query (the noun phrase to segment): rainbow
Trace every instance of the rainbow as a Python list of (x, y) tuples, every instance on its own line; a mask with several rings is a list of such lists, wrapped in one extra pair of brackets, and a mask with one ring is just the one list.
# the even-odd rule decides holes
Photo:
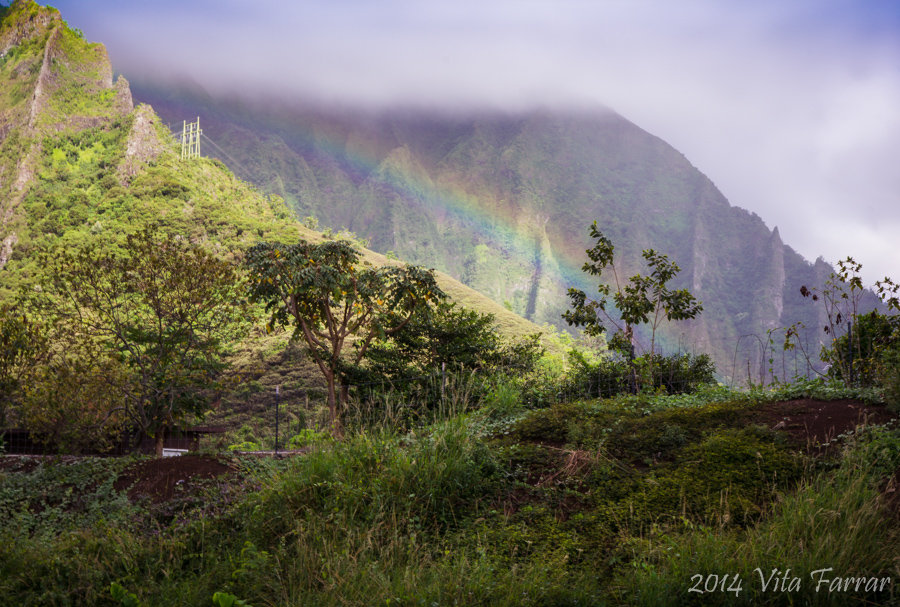
[[(303, 110), (288, 109), (261, 114), (241, 101), (226, 99), (216, 104), (225, 109), (220, 122), (215, 112), (199, 113), (204, 130), (223, 154), (216, 154), (233, 170), (248, 178), (253, 174), (229, 153), (225, 142), (216, 140), (216, 135), (226, 123), (249, 126), (247, 116), (252, 116), (254, 127), (279, 136), (299, 155), (306, 158), (324, 158), (334, 163), (356, 184), (373, 181), (404, 199), (421, 200), (432, 215), (464, 228), (474, 240), (502, 250), (509, 257), (532, 261), (545, 256), (542, 228), (537, 217), (528, 215), (489, 192), (479, 191), (480, 185), (463, 175), (440, 174), (436, 184), (427, 173), (399, 167), (396, 163), (385, 169), (384, 160), (394, 151), (363, 142), (348, 143), (347, 127), (316, 112), (304, 114)], [(184, 90), (172, 95), (173, 87), (153, 84), (147, 86), (134, 84), (136, 101), (148, 100), (173, 130), (181, 129), (183, 116), (196, 116), (210, 97), (204, 93)], [(562, 279), (563, 287), (588, 284), (581, 267), (587, 259), (582, 248), (562, 246), (552, 243), (553, 272)], [(304, 120), (305, 115), (316, 119)]]
[[(537, 225), (537, 218), (524, 216), (520, 210), (488, 193), (478, 191), (479, 184), (468, 181), (464, 175), (440, 175), (436, 184), (429, 174), (399, 168), (396, 163), (384, 170), (384, 161), (393, 150), (379, 150), (363, 144), (347, 145), (346, 136), (337, 125), (317, 120), (314, 131), (296, 117), (264, 117), (260, 122), (267, 132), (280, 135), (296, 153), (306, 158), (323, 157), (336, 164), (356, 185), (366, 181), (377, 183), (403, 198), (421, 200), (433, 215), (465, 227), (475, 240), (501, 249), (509, 256), (535, 261), (542, 252), (541, 233)], [(584, 251), (572, 252), (566, 247), (553, 246), (555, 269), (567, 285), (582, 284), (585, 280), (582, 266), (587, 259)], [(174, 119), (173, 115), (196, 115), (197, 107), (187, 104), (166, 103), (164, 107), (173, 128), (180, 128), (181, 122)], [(224, 162), (247, 178), (252, 173), (225, 151)], [(201, 123), (216, 125), (215, 120), (204, 120), (201, 111)], [(213, 134), (213, 142), (221, 146), (226, 144), (216, 141)], [(205, 129), (215, 132), (215, 126)]]

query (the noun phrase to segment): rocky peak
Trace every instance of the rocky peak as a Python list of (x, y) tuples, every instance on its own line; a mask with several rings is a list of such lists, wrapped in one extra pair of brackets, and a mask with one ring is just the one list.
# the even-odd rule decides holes
[(5, 56), (12, 47), (20, 45), (25, 41), (41, 37), (45, 35), (52, 29), (63, 22), (59, 12), (51, 7), (41, 7), (31, 0), (16, 0), (7, 10), (0, 25), (0, 57)]
[(86, 42), (80, 32), (69, 28), (56, 9), (40, 6), (29, 0), (18, 0), (0, 12), (0, 146), (0, 172), (0, 270), (5, 266), (18, 239), (16, 234), (22, 227), (18, 209), (32, 184), (47, 139), (62, 131), (80, 131), (105, 125), (132, 112), (133, 104), (128, 82), (123, 78), (113, 81), (113, 71), (104, 45)]
[[(159, 120), (150, 106), (142, 104), (137, 107), (134, 112), (134, 118), (125, 149), (125, 157), (118, 169), (120, 181), (125, 185), (138, 172), (143, 165), (155, 159), (164, 150), (164, 143), (160, 138), (156, 129)], [(127, 80), (123, 88), (128, 91)], [(120, 82), (125, 80), (121, 76)]]

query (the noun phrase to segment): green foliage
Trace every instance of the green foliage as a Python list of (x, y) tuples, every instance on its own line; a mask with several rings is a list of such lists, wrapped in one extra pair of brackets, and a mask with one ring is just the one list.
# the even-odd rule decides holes
[[(900, 309), (898, 294), (900, 287), (889, 278), (875, 283), (875, 290), (890, 314), (875, 310), (865, 314), (860, 313), (860, 303), (865, 292), (860, 275), (861, 265), (850, 257), (838, 263), (838, 271), (832, 273), (822, 289), (801, 287), (801, 295), (821, 303), (826, 313), (827, 323), (823, 328), (824, 332), (833, 337), (829, 346), (823, 346), (820, 356), (821, 360), (829, 365), (826, 373), (829, 378), (842, 382), (848, 387), (855, 386), (880, 390), (884, 399), (893, 407), (900, 408), (900, 317), (896, 314)], [(791, 327), (786, 334), (785, 349), (800, 348), (796, 327)]]
[(561, 389), (567, 394), (572, 394), (585, 398), (599, 397), (606, 398), (635, 391), (652, 393), (661, 391), (667, 394), (689, 394), (704, 386), (715, 382), (715, 367), (707, 354), (694, 355), (688, 353), (667, 355), (659, 354), (646, 354), (629, 363), (619, 357), (607, 356), (593, 361), (575, 349), (569, 352), (569, 369), (562, 381)]
[(82, 529), (110, 524), (127, 524), (133, 511), (124, 495), (115, 490), (114, 485), (118, 475), (130, 462), (124, 459), (85, 458), (73, 461), (47, 459), (30, 466), (27, 460), (20, 460), (20, 467), (11, 466), (0, 473), (0, 536), (7, 542), (25, 541), (29, 538), (52, 538)]
[(438, 302), (431, 314), (414, 317), (387, 340), (372, 342), (365, 360), (377, 375), (392, 378), (422, 373), (439, 367), (443, 364), (466, 369), (485, 369), (498, 365), (501, 357), (501, 346), (500, 337), (494, 328), (494, 316), (467, 309), (453, 302)]
[(515, 424), (515, 437), (523, 440), (543, 442), (560, 445), (565, 444), (569, 441), (570, 432), (576, 427), (584, 425), (587, 419), (586, 413), (582, 407), (574, 403), (562, 403), (549, 408), (530, 412)]
[(116, 601), (123, 607), (139, 607), (140, 603), (136, 595), (132, 593), (127, 592), (124, 587), (114, 581), (110, 586), (110, 591), (112, 598)]
[(328, 385), (328, 401), (332, 427), (336, 436), (342, 434), (341, 418), (347, 402), (341, 370), (345, 364), (342, 359), (345, 341), (352, 336), (355, 340), (356, 352), (348, 364), (357, 366), (373, 340), (396, 334), (415, 316), (429, 314), (431, 303), (445, 298), (431, 271), (413, 266), (374, 268), (360, 262), (360, 254), (350, 243), (343, 241), (328, 241), (318, 244), (302, 241), (295, 245), (261, 243), (248, 250), (246, 261), (250, 277), (250, 290), (253, 300), (263, 302), (271, 316), (267, 327), (270, 332), (275, 324), (294, 325), (294, 338), (302, 338), (309, 354), (319, 367)]
[(857, 386), (848, 386), (844, 382), (826, 378), (816, 378), (812, 379), (799, 379), (789, 384), (780, 383), (769, 386), (755, 386), (746, 392), (727, 391), (733, 394), (733, 398), (753, 402), (772, 402), (785, 401), (804, 398), (829, 401), (830, 400), (855, 399), (870, 404), (884, 404), (884, 395), (879, 388), (865, 388)]
[[(252, 542), (248, 541), (243, 545), (237, 558), (232, 560), (231, 565), (233, 571), (231, 575), (234, 585), (241, 588), (246, 592), (257, 594), (261, 591), (265, 592), (266, 581), (262, 579), (271, 568), (272, 556), (267, 550), (259, 550)], [(226, 593), (216, 593), (213, 598), (214, 602), (217, 594), (222, 605), (249, 605), (234, 596)]]
[[(17, 518), (0, 531), (0, 593), (19, 604), (61, 603), (64, 596), (81, 604), (108, 604), (112, 582), (136, 592), (146, 604), (207, 604), (214, 592), (222, 603), (306, 605), (447, 603), (492, 605), (685, 604), (691, 574), (728, 571), (743, 574), (747, 596), (721, 604), (759, 604), (776, 595), (746, 590), (754, 568), (789, 567), (803, 575), (825, 565), (870, 575), (890, 575), (898, 529), (884, 514), (877, 496), (900, 463), (900, 440), (896, 429), (868, 429), (851, 437), (841, 462), (811, 466), (772, 431), (747, 423), (759, 398), (719, 388), (704, 388), (695, 394), (660, 397), (652, 412), (635, 408), (636, 395), (614, 400), (564, 404), (528, 413), (512, 432), (486, 442), (473, 435), (477, 417), (459, 418), (404, 435), (370, 431), (290, 460), (234, 460), (241, 471), (230, 480), (242, 487), (236, 502), (223, 502), (221, 485), (203, 496), (214, 504), (203, 515), (166, 525), (141, 523), (147, 515), (135, 507), (103, 509), (105, 520), (74, 517), (59, 525), (50, 517), (22, 533)], [(79, 475), (64, 471), (9, 490), (10, 502)], [(100, 490), (86, 501), (103, 503), (110, 498)], [(702, 603), (714, 603), (722, 597), (709, 594)], [(103, 467), (116, 460), (91, 460)], [(875, 603), (885, 596), (865, 596)]]
[(318, 430), (311, 428), (304, 428), (299, 433), (294, 435), (288, 440), (288, 449), (299, 449), (312, 446), (323, 446), (332, 442), (332, 437), (324, 431)]
[[(533, 371), (543, 352), (538, 333), (506, 344), (497, 329), (494, 315), (480, 313), (450, 302), (441, 301), (427, 314), (417, 315), (386, 339), (372, 341), (361, 364), (358, 368), (344, 370), (350, 383), (364, 387), (359, 397), (373, 400), (386, 386), (406, 401), (434, 409), (445, 398), (447, 375), (475, 375), (479, 384), (470, 398), (476, 403), (494, 383), (507, 375), (525, 376)], [(392, 318), (392, 324), (400, 325), (402, 318)]]
[(830, 365), (828, 375), (849, 383), (855, 383), (864, 386), (872, 386), (879, 382), (885, 356), (890, 357), (890, 352), (900, 349), (900, 315), (889, 316), (874, 311), (856, 316), (852, 329), (852, 341), (849, 333), (833, 339), (830, 347), (824, 348), (821, 354), (822, 360)]
[[(353, 516), (345, 522), (353, 526), (364, 525), (376, 530), (388, 520), (412, 533), (417, 530), (440, 530), (457, 524), (471, 514), (471, 501), (488, 496), (496, 477), (497, 466), (486, 447), (469, 436), (465, 426), (459, 419), (434, 426), (427, 434), (400, 441), (399, 436), (388, 434), (355, 436), (329, 450), (314, 451), (297, 461), (290, 474), (283, 478), (279, 490), (262, 498), (274, 506), (284, 499), (294, 516), (305, 516), (304, 512), (336, 512), (340, 517)], [(342, 533), (340, 526), (331, 532)]]
[(230, 445), (228, 448), (229, 451), (238, 451), (245, 452), (260, 451), (261, 447), (258, 442), (250, 441), (243, 441), (243, 442), (235, 444)]
[[(897, 330), (897, 321), (876, 311), (865, 315), (861, 314), (861, 301), (866, 292), (860, 275), (861, 265), (852, 256), (838, 262), (838, 270), (831, 273), (822, 288), (808, 288), (805, 284), (799, 289), (802, 296), (819, 303), (824, 309), (826, 321), (822, 331), (832, 339), (831, 345), (823, 347), (820, 358), (831, 366), (829, 374), (849, 384), (861, 380), (865, 386), (874, 380), (877, 352), (886, 347), (891, 347), (892, 336)], [(876, 290), (889, 309), (900, 310), (896, 294), (900, 286), (894, 284), (891, 279), (887, 278), (875, 284)], [(787, 332), (785, 348), (797, 347), (792, 338), (797, 335), (795, 330)]]
[(718, 524), (729, 523), (743, 525), (758, 520), (764, 512), (762, 505), (772, 501), (780, 489), (797, 481), (803, 470), (802, 460), (772, 444), (772, 436), (756, 428), (722, 430), (700, 442), (680, 447), (688, 440), (681, 432), (673, 431), (676, 427), (670, 426), (658, 437), (660, 449), (672, 450), (677, 462), (654, 473), (654, 482), (648, 482), (626, 502), (628, 511), (649, 515), (648, 519), (632, 518), (630, 524), (641, 525), (659, 521), (665, 513), (675, 521), (686, 514), (693, 520), (706, 524)]
[[(591, 335), (599, 335), (605, 331), (601, 315), (614, 325), (621, 334), (625, 351), (634, 343), (634, 325), (651, 323), (652, 334), (649, 354), (655, 354), (655, 342), (656, 330), (662, 320), (685, 320), (694, 318), (702, 312), (702, 306), (686, 289), (670, 290), (667, 285), (680, 271), (680, 267), (652, 249), (644, 250), (641, 254), (651, 271), (650, 276), (634, 275), (624, 286), (620, 281), (613, 262), (614, 248), (611, 242), (598, 228), (595, 220), (590, 227), (590, 237), (596, 240), (595, 246), (586, 251), (590, 261), (584, 264), (583, 271), (600, 279), (609, 267), (615, 282), (615, 293), (609, 284), (600, 283), (598, 287), (599, 299), (590, 301), (582, 290), (570, 287), (568, 294), (572, 308), (564, 313), (563, 317), (570, 326), (585, 327), (585, 332)], [(607, 311), (611, 299), (622, 322), (620, 323)]]
[(878, 383), (883, 391), (883, 396), (884, 400), (890, 408), (896, 412), (900, 412), (900, 348), (895, 347), (886, 350), (882, 353), (880, 359)]
[[(722, 526), (691, 525), (680, 533), (669, 534), (659, 531), (632, 544), (633, 567), (622, 571), (618, 580), (621, 600), (638, 605), (682, 605), (691, 603), (690, 588), (692, 576), (714, 574), (740, 575), (743, 580), (742, 593), (710, 592), (695, 596), (697, 603), (713, 605), (764, 605), (801, 604), (815, 605), (888, 604), (890, 600), (886, 593), (851, 591), (846, 593), (825, 592), (826, 586), (817, 589), (813, 571), (830, 567), (829, 577), (863, 576), (867, 578), (893, 577), (898, 556), (898, 527), (885, 515), (879, 495), (884, 478), (900, 464), (900, 435), (896, 429), (873, 428), (851, 440), (837, 469), (820, 472), (802, 483), (796, 492), (786, 494), (775, 503), (772, 514), (741, 534)], [(763, 590), (757, 568), (767, 577), (775, 567), (782, 573), (790, 568), (789, 579), (798, 576), (802, 584), (793, 592)]]
[(681, 394), (692, 393), (702, 386), (715, 383), (715, 367), (710, 357), (706, 353), (696, 355), (687, 353), (669, 355), (655, 354), (642, 357), (640, 362), (648, 368), (649, 380), (654, 389), (663, 389), (669, 394)]
[(0, 428), (6, 427), (8, 415), (21, 400), (23, 387), (26, 383), (29, 372), (46, 350), (42, 334), (33, 321), (31, 321), (16, 308), (0, 304)]
[[(806, 468), (775, 433), (748, 425), (748, 410), (777, 392), (757, 390), (746, 395), (700, 383), (712, 370), (701, 360), (672, 360), (669, 374), (699, 387), (691, 394), (663, 394), (678, 389), (648, 371), (668, 368), (664, 359), (639, 360), (629, 379), (648, 390), (614, 400), (561, 404), (525, 413), (523, 407), (549, 403), (601, 371), (596, 357), (573, 361), (572, 386), (557, 381), (563, 371), (534, 363), (535, 340), (492, 359), (496, 344), (479, 317), (447, 314), (467, 330), (407, 311), (384, 304), (372, 345), (400, 323), (426, 325), (397, 340), (383, 340), (385, 365), (402, 349), (414, 369), (457, 358), (465, 369), (493, 370), (521, 361), (535, 372), (496, 379), (484, 392), (489, 409), (407, 433), (369, 431), (291, 461), (234, 462), (241, 471), (202, 496), (202, 516), (186, 517), (177, 501), (143, 511), (112, 489), (115, 475), (86, 474), (58, 463), (37, 482), (22, 468), (0, 468), (0, 540), (0, 596), (14, 604), (101, 604), (130, 599), (172, 605), (231, 604), (365, 604), (582, 605), (681, 602), (690, 569), (721, 564), (740, 550), (739, 541), (781, 517), (794, 519), (758, 542), (765, 550), (747, 553), (744, 563), (759, 565), (801, 552), (810, 564), (894, 563), (894, 526), (877, 511), (878, 491), (898, 467), (896, 436), (872, 432), (870, 446), (847, 454), (856, 462), (846, 474), (823, 464), (821, 481), (792, 502), (793, 484)], [(258, 239), (288, 239), (297, 231), (280, 199), (256, 196), (211, 160), (180, 164), (167, 152), (127, 179), (117, 173), (131, 122), (123, 120), (77, 133), (65, 132), (37, 142), (45, 152), (35, 168), (38, 178), (21, 206), (27, 213), (0, 298), (23, 286), (52, 283), (34, 259), (58, 245), (76, 251), (94, 239), (109, 257), (126, 257), (120, 235), (152, 219), (192, 242), (205, 242), (223, 257), (241, 257), (240, 248)], [(665, 210), (646, 237), (665, 226), (684, 232), (690, 223), (668, 211), (682, 181), (677, 172), (653, 181), (648, 190), (637, 193), (629, 175), (577, 169), (540, 185), (527, 133), (517, 134), (501, 156), (513, 166), (487, 168), (491, 173), (516, 175), (516, 192), (558, 209), (558, 223), (582, 221), (583, 214), (557, 202), (586, 192), (639, 209), (640, 199), (662, 200)], [(124, 383), (134, 371), (121, 347), (111, 357), (107, 340), (82, 339), (77, 350), (44, 367), (47, 376), (25, 395), (35, 402), (51, 403), (68, 394), (106, 410), (102, 382)], [(500, 283), (500, 275), (527, 283), (533, 269), (494, 242), (471, 248), (455, 218), (445, 217), (446, 239), (422, 245), (402, 209), (382, 204), (391, 221), (365, 207), (372, 198), (345, 196), (360, 203), (359, 221), (386, 224), (399, 237), (381, 250), (415, 241), (421, 255), (438, 255), (429, 249), (475, 250), (472, 275)], [(16, 47), (0, 64), (4, 78), (15, 68), (21, 76), (0, 89), (0, 103), (30, 98), (42, 46)], [(82, 83), (68, 87), (52, 100), (54, 112), (78, 112), (90, 119), (102, 117), (111, 96)], [(328, 263), (298, 263), (297, 274), (319, 281), (331, 302), (311, 312), (318, 321), (367, 299), (332, 289), (345, 283), (318, 275)], [(639, 293), (662, 300), (651, 284), (676, 270), (652, 250), (645, 258), (655, 273), (621, 292), (640, 308)], [(0, 182), (11, 183), (6, 162), (18, 163), (32, 142), (12, 132), (0, 146)], [(245, 356), (263, 362), (283, 343), (274, 338)], [(289, 309), (283, 320), (297, 329), (289, 289), (270, 300)], [(70, 58), (86, 51), (74, 32), (62, 40)], [(731, 237), (720, 216), (708, 215), (701, 226)], [(266, 391), (274, 374), (248, 382), (246, 393)], [(683, 565), (673, 574), (660, 554), (669, 547)], [(612, 186), (578, 182), (578, 174), (601, 174)], [(746, 274), (733, 256), (722, 264), (744, 281)], [(296, 442), (317, 442), (323, 433), (303, 430)], [(477, 266), (508, 261), (509, 273)], [(491, 201), (503, 187), (486, 197), (476, 184), (469, 194)], [(647, 173), (651, 162), (637, 157), (628, 161)], [(469, 153), (449, 145), (448, 162)], [(625, 583), (647, 581), (637, 592), (625, 593)], [(348, 334), (347, 345), (365, 338), (365, 331)], [(512, 305), (527, 310), (521, 288)], [(374, 299), (388, 300), (381, 287), (371, 289)], [(316, 178), (337, 185), (324, 168)], [(346, 379), (346, 360), (332, 371)], [(835, 386), (818, 387), (822, 394), (839, 394)], [(266, 435), (248, 427), (246, 440)], [(846, 483), (854, 474), (865, 478), (858, 486)], [(496, 439), (486, 442), (477, 436), (492, 430)], [(624, 592), (609, 590), (614, 575)], [(304, 205), (320, 194), (304, 191)], [(338, 184), (336, 196), (353, 192)], [(354, 263), (358, 276), (369, 269)]]
[(224, 592), (215, 592), (212, 597), (212, 602), (215, 607), (251, 607), (251, 605), (231, 594)]
[[(157, 438), (159, 452), (163, 433), (188, 415), (201, 415), (206, 409), (212, 391), (221, 388), (223, 365), (221, 357), (225, 344), (239, 335), (249, 310), (240, 297), (241, 285), (234, 267), (184, 239), (168, 238), (151, 228), (127, 237), (121, 254), (112, 253), (96, 241), (74, 251), (64, 250), (44, 260), (49, 277), (34, 305), (57, 326), (55, 342), (67, 344), (69, 350), (83, 353), (105, 370), (104, 378), (116, 392), (127, 419), (134, 427)], [(59, 358), (65, 368), (79, 371), (78, 360)]]
[[(17, 232), (19, 240), (5, 269), (6, 275), (0, 289), (0, 300), (9, 301), (20, 287), (31, 288), (46, 271), (38, 262), (40, 255), (51, 253), (56, 246), (77, 247), (102, 237), (104, 249), (115, 250), (120, 246), (125, 236), (150, 223), (159, 225), (162, 232), (187, 238), (193, 242), (207, 242), (220, 256), (232, 259), (241, 255), (240, 250), (262, 237), (296, 238), (296, 223), (290, 221), (282, 201), (274, 197), (264, 197), (208, 159), (182, 164), (168, 144), (170, 134), (157, 124), (157, 135), (163, 148), (158, 157), (127, 179), (120, 172), (134, 116), (105, 120), (98, 126), (76, 130), (51, 131), (35, 142), (44, 153), (38, 159), (34, 179), (21, 205), (22, 214), (29, 219)], [(14, 168), (33, 142), (14, 129), (0, 145), (0, 176), (9, 167)]]
[(64, 350), (48, 348), (41, 363), (30, 370), (28, 384), (23, 394), (18, 414), (21, 425), (51, 448), (63, 453), (102, 452), (120, 443), (123, 434), (129, 430), (126, 414), (122, 406), (122, 395), (114, 389), (127, 385), (127, 372), (120, 361), (111, 356), (107, 348), (95, 340), (72, 340), (73, 334), (62, 334), (63, 326), (57, 323), (50, 335), (56, 348), (62, 346)]
[(492, 416), (503, 417), (513, 414), (522, 408), (523, 405), (519, 387), (511, 380), (507, 379), (496, 382), (487, 393), (485, 397), (483, 406)]

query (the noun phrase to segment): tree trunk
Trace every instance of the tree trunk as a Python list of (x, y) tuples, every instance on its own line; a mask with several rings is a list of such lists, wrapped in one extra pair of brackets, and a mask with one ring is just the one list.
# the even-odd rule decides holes
[(637, 369), (635, 362), (635, 352), (633, 330), (630, 324), (626, 324), (625, 335), (629, 346), (628, 361), (631, 373), (630, 382), (630, 390), (632, 394), (637, 394), (639, 390), (639, 385)]
[(160, 459), (163, 455), (163, 453), (165, 434), (165, 426), (156, 431), (155, 440), (155, 456)]
[(347, 410), (347, 406), (349, 399), (349, 386), (343, 383), (340, 388), (340, 392), (339, 411), (342, 413)]
[(328, 391), (328, 404), (332, 430), (332, 434), (336, 440), (343, 438), (343, 430), (338, 409), (336, 394), (335, 376), (333, 373), (326, 376)]

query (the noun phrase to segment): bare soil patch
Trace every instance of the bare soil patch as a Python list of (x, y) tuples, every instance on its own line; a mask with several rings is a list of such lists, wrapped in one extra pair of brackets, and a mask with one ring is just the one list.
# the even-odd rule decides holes
[(842, 434), (863, 425), (882, 424), (897, 418), (897, 414), (893, 413), (883, 406), (871, 405), (855, 400), (843, 400), (825, 401), (809, 399), (798, 399), (790, 401), (767, 403), (754, 411), (753, 421), (787, 433), (794, 443), (811, 451), (824, 451), (832, 440)]
[(212, 457), (188, 454), (180, 456), (162, 458), (142, 461), (128, 467), (120, 476), (114, 486), (118, 491), (127, 490), (129, 499), (136, 500), (146, 497), (154, 503), (161, 503), (173, 499), (177, 493), (189, 489), (203, 479), (213, 479), (234, 471), (230, 466)]
[(0, 471), (9, 472), (18, 472), (27, 473), (32, 471), (39, 465), (40, 461), (37, 457), (31, 456), (9, 455), (0, 456)]

